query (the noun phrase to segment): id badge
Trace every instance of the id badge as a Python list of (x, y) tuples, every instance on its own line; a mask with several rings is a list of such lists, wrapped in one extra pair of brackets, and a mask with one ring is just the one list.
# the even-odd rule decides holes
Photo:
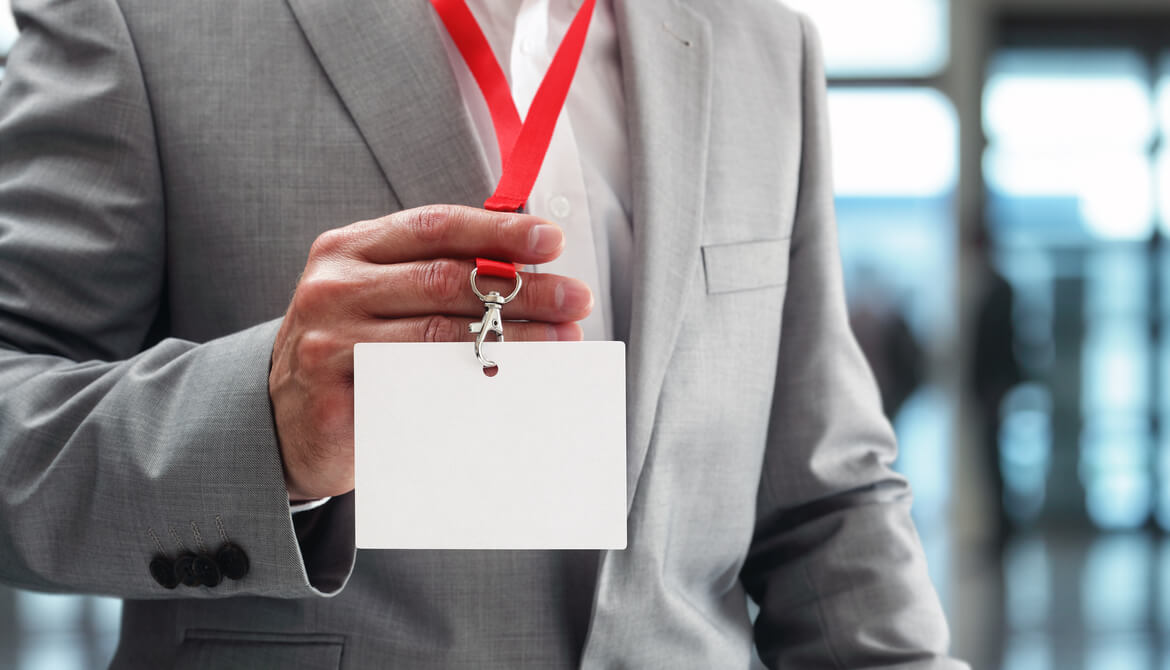
[(491, 342), (489, 352), (498, 372), (489, 378), (470, 343), (359, 343), (354, 348), (356, 543), (362, 549), (621, 549), (626, 547), (626, 444), (625, 345), (620, 342)]

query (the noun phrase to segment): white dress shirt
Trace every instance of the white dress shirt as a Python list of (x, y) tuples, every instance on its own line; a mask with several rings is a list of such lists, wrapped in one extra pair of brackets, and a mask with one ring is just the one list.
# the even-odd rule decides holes
[[(595, 296), (594, 312), (581, 323), (586, 340), (627, 339), (631, 288), (629, 273), (632, 252), (631, 203), (627, 133), (617, 37), (611, 0), (598, 0), (581, 60), (543, 165), (528, 202), (528, 212), (562, 226), (567, 239), (562, 257), (532, 270), (574, 277), (587, 283)], [(581, 0), (466, 0), (508, 78), (521, 119), (526, 113)], [(498, 181), (501, 171), (499, 151), (489, 110), (469, 69), (436, 14), (435, 19), (492, 177)]]

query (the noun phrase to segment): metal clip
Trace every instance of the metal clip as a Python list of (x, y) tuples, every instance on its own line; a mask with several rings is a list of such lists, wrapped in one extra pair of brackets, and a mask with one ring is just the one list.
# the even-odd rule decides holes
[(496, 367), (496, 363), (484, 357), (482, 351), (483, 344), (488, 333), (493, 331), (497, 336), (496, 341), (501, 342), (505, 341), (501, 313), (501, 308), (516, 297), (522, 285), (522, 280), (519, 272), (515, 274), (516, 283), (512, 292), (506, 297), (496, 291), (492, 291), (485, 295), (478, 289), (476, 282), (478, 269), (473, 269), (470, 276), (470, 282), (473, 292), (484, 304), (485, 313), (481, 321), (469, 324), (468, 331), (477, 335), (475, 342), (475, 355), (484, 368)]

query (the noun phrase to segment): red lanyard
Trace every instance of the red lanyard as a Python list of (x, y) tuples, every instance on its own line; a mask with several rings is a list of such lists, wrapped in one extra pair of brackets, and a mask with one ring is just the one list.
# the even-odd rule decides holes
[[(430, 0), (477, 83), (487, 103), (496, 134), (503, 172), (495, 193), (484, 202), (485, 209), (496, 211), (517, 211), (525, 206), (550, 144), (557, 120), (563, 107), (581, 56), (596, 0), (585, 0), (572, 21), (534, 97), (526, 118), (522, 124), (504, 73), (479, 25), (463, 0)], [(514, 277), (515, 267), (509, 263), (477, 259), (478, 274), (508, 278)]]

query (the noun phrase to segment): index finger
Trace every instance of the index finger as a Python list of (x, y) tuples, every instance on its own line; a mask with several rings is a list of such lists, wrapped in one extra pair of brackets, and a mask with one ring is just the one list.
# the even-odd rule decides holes
[(480, 257), (526, 264), (548, 263), (560, 255), (564, 245), (564, 236), (559, 227), (544, 220), (527, 214), (494, 212), (476, 208), (451, 205), (432, 205), (395, 213), (378, 219), (356, 223), (339, 230), (346, 238), (343, 244), (344, 251), (353, 257), (370, 263), (387, 264), (437, 258), (469, 258)]

